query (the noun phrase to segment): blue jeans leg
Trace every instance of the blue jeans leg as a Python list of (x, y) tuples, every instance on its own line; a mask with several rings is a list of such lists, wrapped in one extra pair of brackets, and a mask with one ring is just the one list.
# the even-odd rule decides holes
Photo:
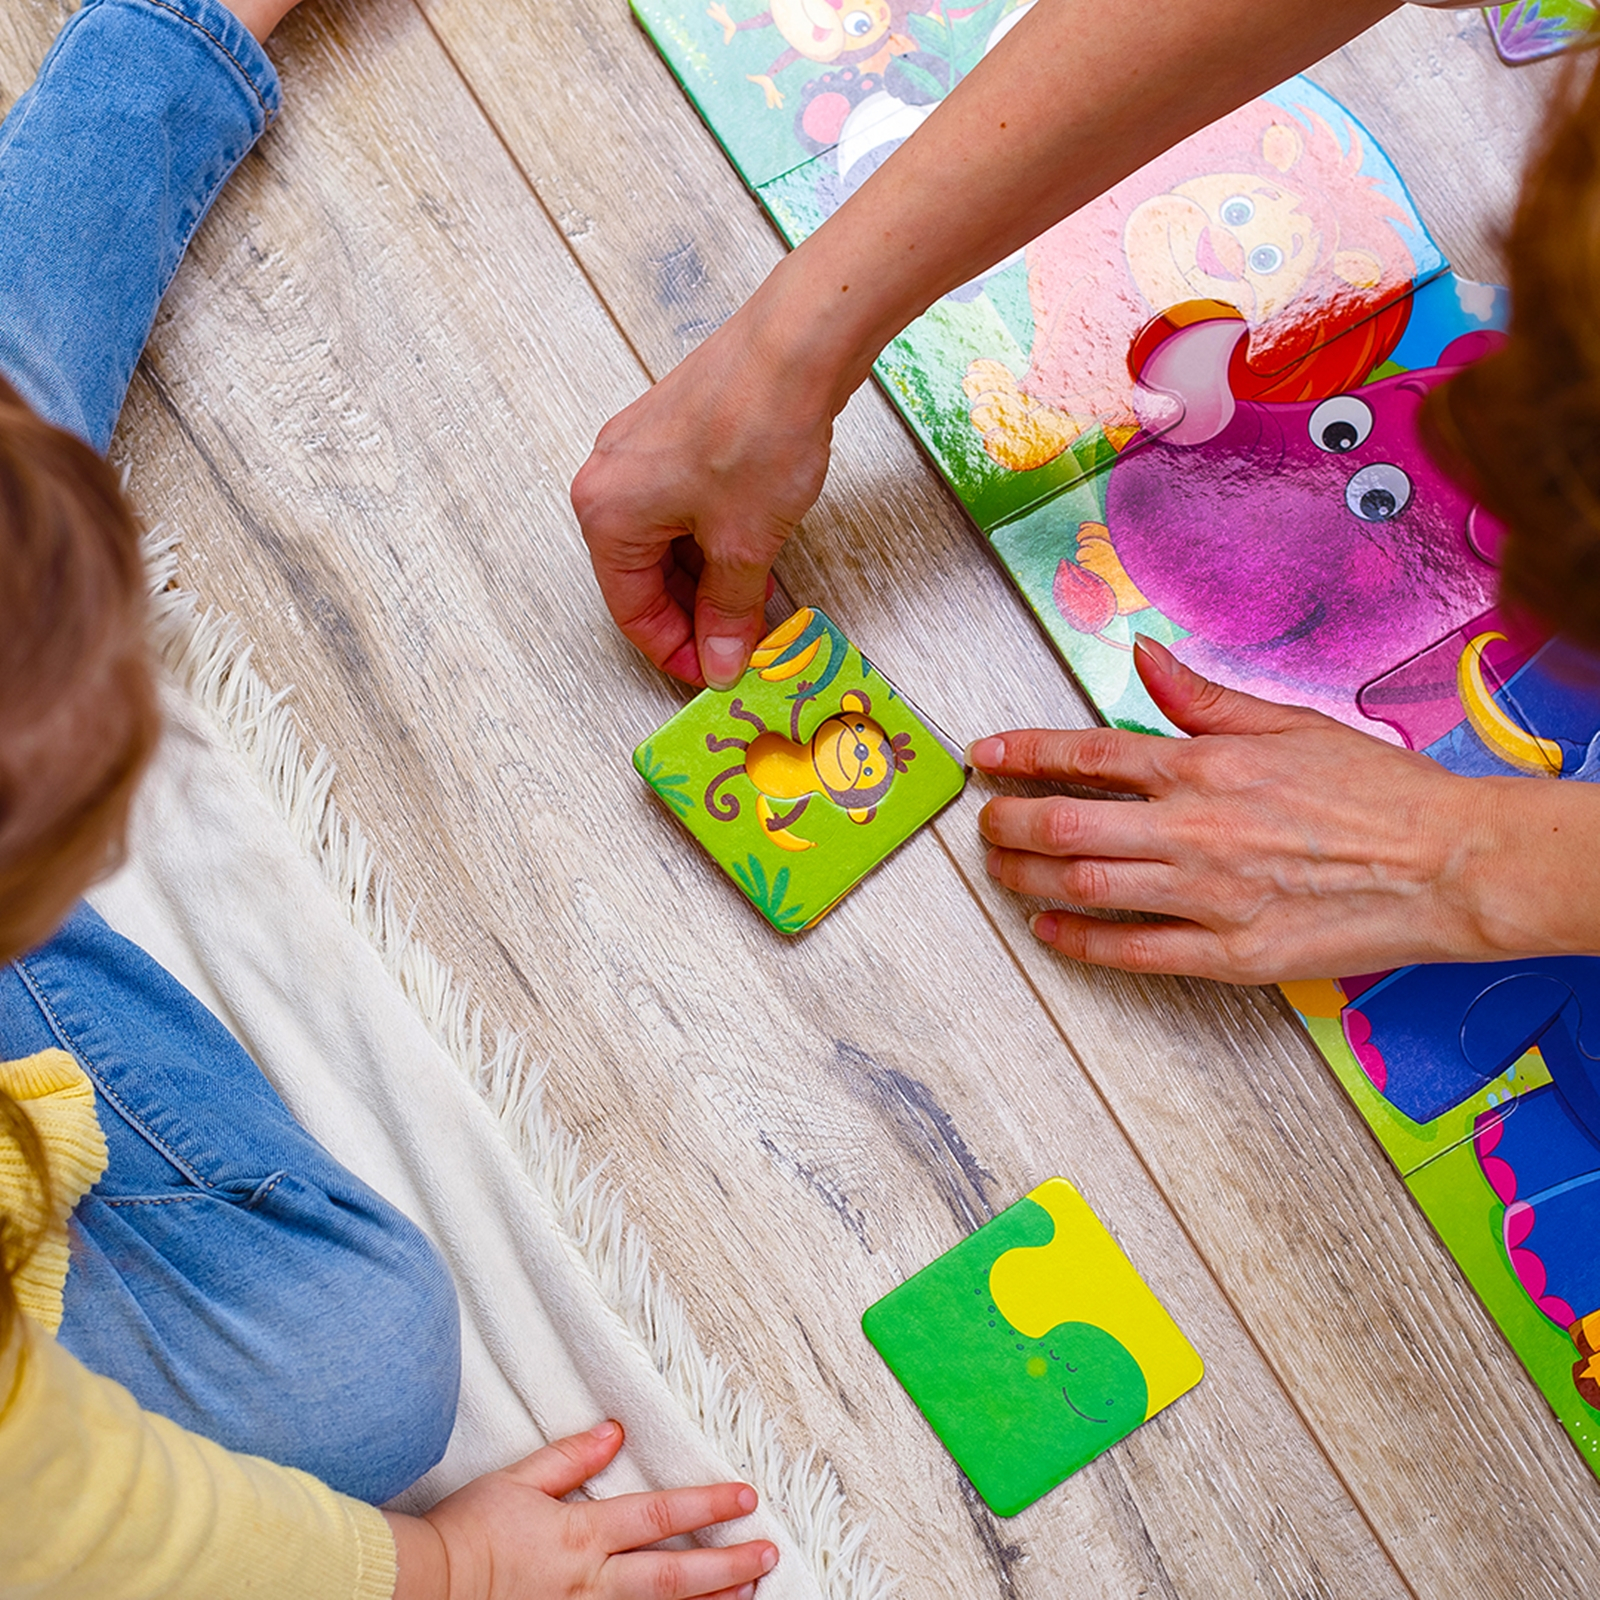
[(51, 942), (0, 972), (0, 1055), (12, 1059), (54, 1046), (70, 1050), (91, 1077), (110, 1155), (108, 1171), (74, 1211), (61, 1342), (92, 1369), (125, 1385), (144, 1406), (226, 1446), (307, 1470), (343, 1492), (377, 1504), (404, 1490), (442, 1456), (453, 1425), (459, 1385), (459, 1314), (448, 1271), (419, 1229), (342, 1167), (300, 1126), (227, 1030), (159, 965), (81, 905)]

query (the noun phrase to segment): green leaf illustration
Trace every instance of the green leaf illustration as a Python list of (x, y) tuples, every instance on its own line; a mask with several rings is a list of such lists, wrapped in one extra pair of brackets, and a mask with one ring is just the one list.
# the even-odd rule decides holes
[(689, 779), (686, 773), (665, 773), (665, 763), (656, 759), (651, 746), (647, 744), (640, 750), (638, 769), (645, 780), (676, 816), (682, 819), (694, 808), (694, 801), (687, 788)]
[(741, 887), (754, 904), (781, 931), (792, 934), (804, 926), (807, 916), (804, 906), (798, 903), (786, 903), (791, 870), (786, 866), (779, 869), (769, 884), (764, 866), (757, 856), (753, 853), (748, 855), (744, 863), (732, 862), (732, 870)]

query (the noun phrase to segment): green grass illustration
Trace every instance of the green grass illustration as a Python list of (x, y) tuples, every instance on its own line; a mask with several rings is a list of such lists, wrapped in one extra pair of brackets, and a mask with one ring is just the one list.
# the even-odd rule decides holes
[(640, 772), (647, 782), (680, 819), (685, 818), (694, 807), (695, 802), (686, 787), (689, 781), (687, 773), (665, 773), (665, 763), (656, 759), (651, 746), (646, 744), (640, 753), (641, 761)]
[(780, 931), (791, 933), (798, 931), (806, 922), (806, 909), (798, 903), (785, 904), (791, 872), (787, 866), (779, 868), (769, 886), (764, 865), (753, 852), (744, 863), (732, 863), (732, 870), (747, 896)]

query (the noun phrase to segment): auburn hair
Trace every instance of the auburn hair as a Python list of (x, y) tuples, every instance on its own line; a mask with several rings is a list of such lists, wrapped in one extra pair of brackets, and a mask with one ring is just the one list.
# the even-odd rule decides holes
[(112, 468), (81, 439), (41, 419), (9, 384), (0, 379), (0, 960), (8, 960), (48, 937), (76, 899), (121, 853), (132, 794), (158, 738), (159, 720), (146, 634), (147, 603), (137, 527)]
[[(10, 385), (0, 378), (0, 961), (9, 960), (48, 938), (81, 893), (119, 858), (132, 796), (159, 735), (159, 716), (146, 635), (147, 604), (137, 528), (113, 470), (85, 442), (41, 419)], [(12, 1278), (36, 1246), (49, 1211), (50, 1178), (39, 1137), (22, 1106), (0, 1093), (0, 1139), (20, 1148), (39, 1203), (22, 1216), (0, 1215), (0, 1347), (5, 1344), (17, 1314)]]
[(1600, 652), (1600, 80), (1592, 36), (1589, 49), (1576, 56), (1546, 120), (1503, 246), (1511, 295), (1510, 325), (1505, 345), (1432, 391), (1422, 413), (1423, 435), (1443, 465), (1507, 526), (1500, 554), (1502, 600), (1589, 650)]

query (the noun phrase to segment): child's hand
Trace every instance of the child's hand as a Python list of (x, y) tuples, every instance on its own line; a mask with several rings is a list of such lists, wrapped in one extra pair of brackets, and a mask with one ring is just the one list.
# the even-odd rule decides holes
[(1600, 793), (1589, 784), (1456, 776), (1423, 755), (1391, 745), (1309, 710), (1277, 705), (1209, 683), (1160, 646), (1141, 639), (1136, 665), (1154, 700), (1190, 739), (1168, 739), (1115, 730), (1010, 732), (976, 742), (968, 756), (980, 770), (1145, 796), (1144, 804), (1065, 797), (992, 799), (980, 815), (992, 875), (1020, 893), (1083, 907), (1153, 913), (1160, 922), (1116, 922), (1063, 909), (1034, 917), (1034, 934), (1073, 958), (1111, 967), (1256, 982), (1362, 973), (1417, 961), (1486, 960), (1600, 948), (1595, 914)]
[(738, 1483), (627, 1495), (607, 1500), (567, 1502), (562, 1499), (607, 1465), (621, 1447), (623, 1431), (614, 1421), (587, 1433), (558, 1440), (508, 1468), (478, 1478), (418, 1518), (385, 1513), (395, 1537), (399, 1567), (394, 1600), (672, 1600), (749, 1600), (758, 1579), (776, 1564), (778, 1552), (769, 1541), (683, 1551), (652, 1551), (642, 1547), (750, 1514), (758, 1501), (753, 1489)]
[(258, 41), (265, 42), (277, 25), (289, 11), (293, 10), (300, 0), (223, 0), (225, 4)]

